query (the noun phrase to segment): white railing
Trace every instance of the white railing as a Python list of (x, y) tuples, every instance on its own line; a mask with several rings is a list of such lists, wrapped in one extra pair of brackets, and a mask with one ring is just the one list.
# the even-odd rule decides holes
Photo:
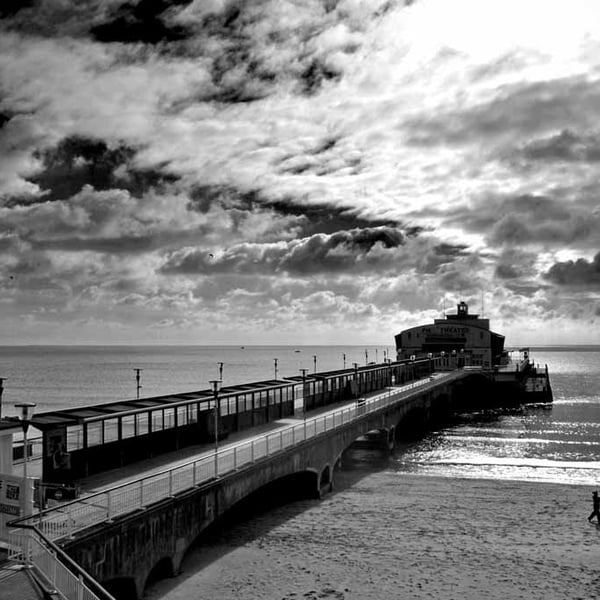
[(10, 559), (18, 560), (26, 565), (37, 568), (38, 577), (44, 580), (44, 587), (50, 592), (65, 600), (114, 600), (114, 598), (87, 574), (62, 551), (48, 542), (34, 529), (20, 529), (12, 535), (14, 547)]
[(361, 398), (350, 406), (307, 419), (301, 422), (220, 450), (161, 472), (98, 492), (44, 511), (23, 521), (36, 526), (49, 540), (56, 540), (70, 536), (89, 527), (146, 507), (151, 504), (209, 481), (334, 429), (409, 397), (417, 390), (432, 388), (463, 376), (464, 372), (459, 370), (412, 382), (399, 388), (391, 388), (371, 398)]

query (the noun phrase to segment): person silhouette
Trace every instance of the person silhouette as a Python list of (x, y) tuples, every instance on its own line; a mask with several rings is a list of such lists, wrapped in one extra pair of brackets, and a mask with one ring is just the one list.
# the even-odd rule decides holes
[(592, 520), (594, 516), (596, 516), (598, 520), (599, 525), (600, 523), (600, 499), (597, 491), (594, 491), (592, 495), (593, 495), (593, 511), (589, 517), (588, 518), (588, 522)]

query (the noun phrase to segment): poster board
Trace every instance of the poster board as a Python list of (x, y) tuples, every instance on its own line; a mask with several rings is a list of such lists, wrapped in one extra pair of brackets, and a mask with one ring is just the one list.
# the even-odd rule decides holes
[(7, 523), (32, 513), (33, 507), (32, 497), (33, 483), (33, 479), (29, 478), (25, 479), (11, 474), (6, 474), (0, 473), (0, 541), (5, 545), (9, 543), (9, 530)]

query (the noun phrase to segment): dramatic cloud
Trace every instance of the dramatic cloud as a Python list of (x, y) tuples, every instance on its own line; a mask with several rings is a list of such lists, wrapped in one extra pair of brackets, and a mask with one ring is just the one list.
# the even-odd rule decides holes
[(598, 282), (600, 139), (600, 7), (586, 0), (478, 1), (310, 0), (32, 0), (2, 3), (0, 17), (0, 334), (14, 342), (87, 341), (288, 342), (389, 342), (396, 330), (437, 316), (444, 305), (463, 299), (479, 305), (482, 297), (495, 329), (506, 333), (509, 343), (598, 342), (600, 293)]
[(580, 259), (561, 262), (554, 264), (545, 275), (547, 279), (561, 286), (573, 286), (594, 289), (600, 289), (600, 252), (594, 256), (593, 260)]

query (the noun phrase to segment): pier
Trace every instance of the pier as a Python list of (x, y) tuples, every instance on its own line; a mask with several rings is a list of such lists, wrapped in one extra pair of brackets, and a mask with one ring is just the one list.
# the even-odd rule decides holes
[[(150, 412), (172, 410), (174, 415), (200, 414), (200, 403), (207, 402), (205, 419), (175, 421), (180, 427), (165, 428), (164, 411), (161, 428), (153, 432), (151, 426), (138, 437), (134, 412), (132, 435), (124, 435), (123, 419), (131, 417), (131, 405), (106, 410), (104, 416), (88, 415), (91, 420), (113, 419), (117, 431), (100, 440), (110, 464), (118, 455), (119, 444), (146, 443), (152, 432), (164, 443), (158, 455), (124, 463), (119, 469), (103, 472), (95, 461), (85, 461), (86, 450), (100, 451), (84, 442), (88, 432), (74, 447), (71, 458), (80, 475), (81, 496), (10, 523), (16, 533), (13, 557), (33, 566), (48, 589), (57, 590), (64, 598), (133, 599), (140, 597), (149, 578), (154, 572), (175, 575), (187, 550), (209, 525), (226, 517), (231, 508), (261, 490), (277, 495), (284, 486), (300, 497), (319, 497), (335, 486), (335, 469), (346, 449), (367, 432), (386, 451), (393, 450), (396, 441), (424, 430), (453, 412), (472, 408), (481, 409), (499, 402), (514, 404), (526, 401), (551, 401), (547, 370), (539, 369), (526, 358), (499, 370), (456, 364), (444, 357), (430, 355), (413, 360), (312, 375), (281, 382), (254, 384), (226, 392), (227, 416), (222, 413), (219, 395), (200, 392), (160, 403), (148, 398), (144, 410), (147, 424), (156, 421)], [(184, 444), (190, 427), (204, 429), (208, 434), (201, 445)], [(227, 436), (219, 426), (219, 417), (230, 417)], [(73, 420), (74, 431), (85, 432), (87, 428)], [(39, 416), (42, 421), (59, 418), (48, 414)], [(233, 413), (234, 406), (251, 416)], [(240, 394), (251, 395), (240, 404)], [(45, 467), (51, 456), (43, 457)], [(279, 390), (269, 397), (269, 389)]]

